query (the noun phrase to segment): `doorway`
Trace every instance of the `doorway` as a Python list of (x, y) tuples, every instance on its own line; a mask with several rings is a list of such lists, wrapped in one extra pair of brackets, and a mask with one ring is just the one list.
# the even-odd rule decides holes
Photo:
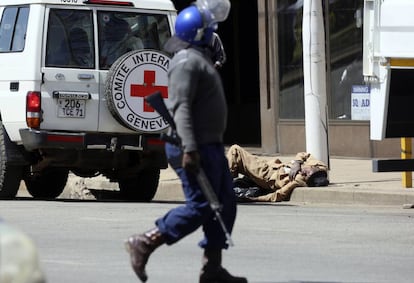
[[(261, 145), (261, 128), (260, 115), (259, 62), (258, 37), (258, 12), (257, 1), (231, 0), (231, 10), (229, 16), (226, 21), (219, 23), (217, 32), (221, 37), (227, 56), (227, 61), (219, 71), (222, 77), (228, 105), (228, 121), (224, 139), (224, 144), (257, 145)], [(174, 3), (179, 12), (194, 1), (175, 0)]]

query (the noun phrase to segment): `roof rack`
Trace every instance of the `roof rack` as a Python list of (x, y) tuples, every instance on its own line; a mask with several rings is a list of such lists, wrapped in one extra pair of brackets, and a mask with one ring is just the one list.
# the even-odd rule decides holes
[(133, 8), (134, 4), (131, 2), (127, 1), (123, 1), (105, 0), (84, 0), (83, 3), (86, 4), (94, 4), (107, 5), (124, 6), (132, 6)]

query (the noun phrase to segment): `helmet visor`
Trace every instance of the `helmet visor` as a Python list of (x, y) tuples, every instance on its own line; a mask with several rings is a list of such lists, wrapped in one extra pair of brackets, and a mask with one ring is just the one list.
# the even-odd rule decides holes
[(196, 5), (202, 10), (208, 11), (211, 15), (212, 21), (219, 22), (226, 20), (230, 11), (231, 5), (229, 0), (197, 0)]

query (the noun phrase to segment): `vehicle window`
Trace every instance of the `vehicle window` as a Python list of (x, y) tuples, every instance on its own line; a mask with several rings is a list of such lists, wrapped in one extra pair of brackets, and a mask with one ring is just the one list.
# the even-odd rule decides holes
[(29, 7), (13, 7), (9, 8), (5, 8), (2, 19), (0, 25), (0, 52), (18, 52), (23, 50), (24, 48), (26, 36), (27, 26), (29, 11)]
[(46, 49), (46, 67), (95, 68), (94, 42), (92, 14), (90, 11), (80, 10), (58, 9), (51, 9), (49, 14), (48, 31)]
[(151, 49), (162, 50), (163, 45), (171, 35), (167, 17), (166, 15), (127, 13), (102, 11), (98, 13), (99, 46), (100, 54), (100, 69), (108, 69), (117, 58), (130, 51), (142, 49)]

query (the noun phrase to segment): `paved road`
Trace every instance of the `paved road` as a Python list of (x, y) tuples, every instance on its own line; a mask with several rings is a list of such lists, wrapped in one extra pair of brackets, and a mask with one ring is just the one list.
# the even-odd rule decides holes
[[(377, 207), (356, 206), (306, 205), (290, 202), (273, 204), (239, 204), (237, 221), (233, 236), (235, 246), (224, 253), (224, 264), (233, 273), (248, 276), (249, 282), (264, 283), (297, 282), (305, 283), (384, 282), (414, 282), (414, 209), (403, 209), (399, 206)], [(138, 282), (129, 265), (129, 258), (123, 247), (123, 240), (129, 235), (152, 227), (154, 219), (179, 204), (179, 201), (158, 201), (150, 203), (128, 203), (116, 201), (78, 201), (66, 199), (51, 201), (40, 201), (26, 198), (10, 201), (0, 201), (0, 216), (28, 233), (38, 245), (42, 265), (50, 283), (118, 283)], [(148, 263), (149, 282), (163, 283), (168, 282), (196, 282), (201, 259), (201, 250), (196, 246), (202, 232), (198, 231), (172, 246), (158, 248)]]

